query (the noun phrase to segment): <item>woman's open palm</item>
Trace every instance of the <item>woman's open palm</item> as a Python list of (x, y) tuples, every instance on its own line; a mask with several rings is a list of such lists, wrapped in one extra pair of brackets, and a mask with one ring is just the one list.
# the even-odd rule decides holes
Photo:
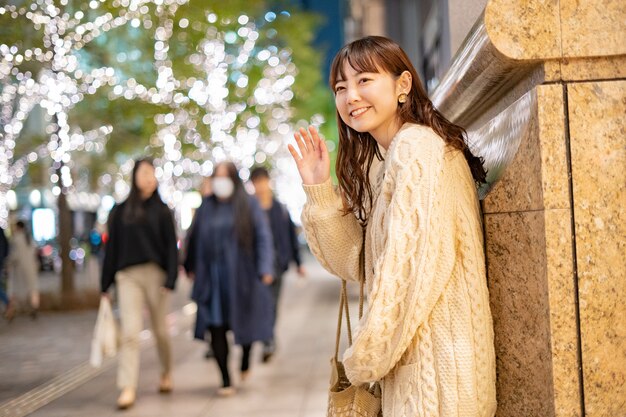
[(306, 185), (321, 184), (330, 178), (330, 161), (328, 152), (325, 141), (321, 139), (315, 127), (309, 126), (308, 130), (301, 127), (294, 135), (299, 152), (291, 145), (287, 146), (297, 166), (303, 182)]

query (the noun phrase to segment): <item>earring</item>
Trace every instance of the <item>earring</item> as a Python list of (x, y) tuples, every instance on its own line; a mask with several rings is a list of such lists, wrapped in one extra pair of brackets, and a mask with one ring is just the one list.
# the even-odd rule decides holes
[(398, 98), (398, 102), (401, 104), (405, 103), (407, 100), (407, 94), (405, 93), (401, 93)]

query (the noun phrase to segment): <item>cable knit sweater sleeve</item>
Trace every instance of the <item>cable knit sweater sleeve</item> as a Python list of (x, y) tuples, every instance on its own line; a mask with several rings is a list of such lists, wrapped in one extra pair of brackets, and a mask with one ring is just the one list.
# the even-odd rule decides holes
[(307, 196), (307, 202), (304, 207), (302, 215), (302, 220), (308, 244), (312, 252), (325, 269), (331, 273), (345, 280), (359, 280), (359, 258), (362, 242), (362, 229), (355, 216), (350, 214), (344, 215), (342, 211), (342, 200), (329, 179), (324, 183), (316, 185), (302, 185)]
[(411, 129), (398, 135), (389, 150), (385, 178), (379, 198), (389, 199), (388, 205), (377, 203), (380, 211), (372, 214), (372, 223), (384, 219), (385, 223), (383, 236), (371, 236), (373, 251), (376, 255), (372, 262), (373, 270), (372, 287), (368, 300), (368, 312), (361, 321), (353, 344), (344, 354), (344, 363), (348, 377), (353, 384), (376, 381), (387, 375), (398, 362), (416, 336), (418, 327), (426, 321), (446, 285), (448, 274), (442, 273), (441, 265), (451, 268), (454, 260), (454, 233), (450, 226), (454, 203), (442, 201), (448, 194), (443, 173), (446, 148), (443, 140), (429, 130)]

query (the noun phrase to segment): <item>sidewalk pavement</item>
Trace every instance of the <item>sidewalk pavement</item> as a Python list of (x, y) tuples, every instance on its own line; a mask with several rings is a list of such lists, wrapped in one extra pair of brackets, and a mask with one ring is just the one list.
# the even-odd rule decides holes
[[(61, 312), (55, 311), (41, 311), (37, 320), (33, 320), (25, 314), (17, 314), (11, 324), (0, 318), (0, 411), (2, 408), (1, 404), (42, 384), (87, 360), (89, 355), (89, 348), (97, 311), (91, 309)], [(39, 273), (39, 291), (47, 297), (57, 297), (60, 292), (61, 280), (57, 273), (47, 271)], [(76, 289), (80, 291), (88, 290), (97, 291), (99, 287), (97, 278), (92, 271), (86, 270), (76, 273)]]
[[(41, 310), (46, 311), (50, 311), (54, 310), (59, 311), (77, 310), (89, 308), (94, 308), (98, 304), (100, 290), (99, 281), (101, 266), (96, 257), (93, 256), (88, 259), (86, 263), (76, 268), (74, 272), (74, 296), (69, 298), (62, 297), (61, 292), (61, 282), (60, 271), (39, 271), (39, 277), (38, 286), (40, 294)], [(17, 304), (18, 312), (24, 313), (30, 311), (28, 295), (22, 287), (17, 296)]]
[[(260, 361), (261, 345), (254, 345), (251, 374), (245, 383), (240, 382), (238, 372), (232, 372), (238, 391), (234, 397), (218, 398), (215, 391), (220, 385), (220, 375), (215, 361), (205, 359), (206, 343), (191, 340), (195, 306), (187, 301), (191, 283), (181, 279), (173, 298), (173, 312), (167, 317), (172, 338), (174, 361), (174, 392), (167, 395), (158, 394), (159, 365), (154, 344), (147, 331), (143, 333), (140, 379), (136, 406), (124, 412), (116, 411), (115, 404), (118, 392), (115, 385), (116, 358), (106, 361), (101, 369), (93, 369), (87, 363), (96, 311), (85, 311), (41, 314), (37, 322), (20, 316), (13, 323), (0, 325), (0, 416), (71, 417), (85, 416), (102, 417), (123, 415), (135, 417), (325, 417), (331, 357), (333, 353), (339, 289), (339, 281), (325, 272), (307, 252), (304, 261), (309, 276), (303, 280), (290, 271), (285, 277), (276, 333), (278, 350), (270, 362), (265, 364)], [(241, 352), (238, 346), (231, 349), (231, 370), (236, 371)]]

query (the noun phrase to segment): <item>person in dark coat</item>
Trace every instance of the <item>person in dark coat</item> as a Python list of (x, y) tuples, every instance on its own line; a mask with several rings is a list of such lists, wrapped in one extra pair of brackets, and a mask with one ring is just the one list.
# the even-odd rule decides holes
[(0, 227), (0, 299), (5, 305), (5, 309), (4, 316), (7, 320), (11, 321), (14, 317), (15, 309), (6, 291), (5, 292), (6, 278), (7, 274), (5, 272), (4, 264), (7, 257), (9, 253), (9, 244), (5, 234), (4, 229)]
[(267, 218), (255, 198), (247, 194), (234, 163), (224, 162), (216, 166), (212, 179), (213, 195), (204, 198), (196, 213), (189, 233), (187, 254), (184, 264), (186, 272), (194, 281), (192, 296), (197, 305), (197, 317), (194, 337), (203, 341), (206, 328), (210, 331), (212, 349), (223, 378), (223, 386), (217, 392), (222, 396), (234, 394), (228, 367), (228, 352), (227, 331), (232, 330), (236, 344), (241, 345), (243, 349), (241, 376), (244, 380), (248, 373), (252, 342), (272, 339), (272, 296), (269, 287), (273, 280), (273, 266), (274, 258), (272, 238)]
[(169, 208), (161, 199), (157, 190), (158, 185), (152, 160), (142, 159), (135, 162), (130, 193), (126, 200), (113, 208), (109, 215), (108, 224), (109, 237), (106, 244), (101, 279), (101, 289), (103, 297), (107, 297), (110, 286), (115, 282), (121, 321), (121, 342), (118, 366), (117, 384), (121, 391), (117, 404), (121, 410), (132, 406), (135, 401), (139, 369), (139, 338), (143, 325), (143, 305), (148, 305), (161, 366), (160, 393), (172, 392), (171, 367), (171, 347), (166, 322), (170, 292), (174, 289), (178, 271), (178, 258), (177, 239), (173, 216)]
[[(305, 271), (301, 263), (298, 241), (294, 224), (285, 205), (279, 202), (275, 197), (271, 188), (269, 172), (263, 167), (256, 167), (251, 172), (250, 179), (254, 186), (257, 199), (268, 217), (274, 243), (275, 253), (275, 266), (274, 280), (271, 286), (273, 298), (273, 322), (275, 326), (283, 277), (291, 262), (295, 263), (298, 273), (301, 277), (305, 277)], [(267, 340), (264, 344), (263, 361), (267, 362), (275, 352), (276, 345), (274, 340)]]

